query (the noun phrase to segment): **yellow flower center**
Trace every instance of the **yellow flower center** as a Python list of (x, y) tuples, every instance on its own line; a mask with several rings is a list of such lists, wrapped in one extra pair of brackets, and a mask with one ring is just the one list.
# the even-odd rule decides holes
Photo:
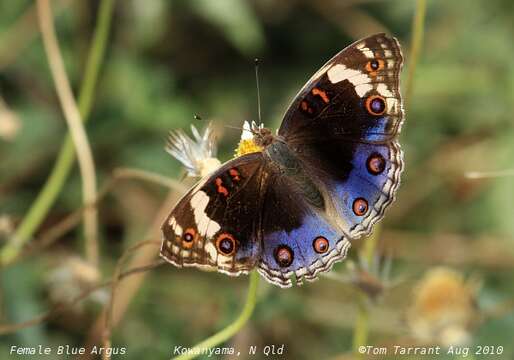
[(263, 148), (255, 143), (253, 139), (242, 139), (239, 143), (237, 148), (235, 151), (236, 155), (234, 156), (239, 157), (246, 154), (251, 153), (259, 152), (263, 151)]

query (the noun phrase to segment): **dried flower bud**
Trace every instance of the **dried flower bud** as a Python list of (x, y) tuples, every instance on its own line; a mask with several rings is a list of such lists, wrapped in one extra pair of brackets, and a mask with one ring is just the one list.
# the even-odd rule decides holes
[(201, 136), (194, 125), (190, 125), (193, 136), (192, 138), (185, 134), (182, 130), (170, 131), (168, 143), (165, 150), (172, 155), (184, 165), (189, 176), (196, 177), (203, 177), (217, 169), (222, 164), (216, 157), (217, 150), (213, 132), (210, 122)]
[(448, 268), (435, 268), (428, 271), (424, 278), (419, 282), (414, 291), (414, 300), (407, 314), (408, 323), (414, 336), (422, 341), (439, 343), (445, 345), (457, 345), (469, 342), (471, 335), (470, 331), (478, 318), (478, 310), (475, 305), (476, 289), (468, 282), (466, 283), (462, 275)]

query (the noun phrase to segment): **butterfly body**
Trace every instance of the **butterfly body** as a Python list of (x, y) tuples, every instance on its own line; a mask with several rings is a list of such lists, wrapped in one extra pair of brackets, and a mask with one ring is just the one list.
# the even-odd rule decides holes
[(192, 266), (212, 269), (231, 275), (238, 275), (256, 268), (271, 283), (284, 287), (316, 279), (319, 273), (330, 269), (333, 263), (345, 257), (351, 241), (370, 233), (373, 225), (382, 218), (385, 210), (394, 199), (403, 166), (402, 153), (396, 140), (403, 118), (399, 82), (402, 58), (398, 42), (382, 33), (356, 42), (335, 56), (312, 77), (298, 94), (286, 113), (277, 135), (264, 128), (252, 129), (253, 140), (261, 150), (244, 155), (227, 162), (211, 175), (205, 178), (181, 199), (162, 226), (163, 236), (162, 257), (178, 266)]

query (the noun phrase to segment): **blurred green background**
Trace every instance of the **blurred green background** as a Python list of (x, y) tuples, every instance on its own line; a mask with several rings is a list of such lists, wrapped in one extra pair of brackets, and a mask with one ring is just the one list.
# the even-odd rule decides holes
[[(362, 240), (353, 246), (349, 260), (335, 266), (329, 277), (284, 291), (260, 281), (258, 305), (250, 321), (227, 344), (244, 350), (251, 345), (285, 344), (285, 359), (350, 359), (358, 314), (365, 306), (369, 331), (367, 344), (378, 346), (440, 344), (451, 339), (462, 344), (504, 346), (499, 359), (514, 358), (514, 176), (510, 170), (514, 168), (514, 2), (505, 0), (433, 1), (427, 3), (425, 36), (400, 141), (405, 153), (406, 167), (395, 203), (387, 213), (378, 238), (378, 247), (371, 265), (360, 258)], [(244, 120), (257, 120), (257, 106), (253, 59), (260, 57), (262, 116), (265, 126), (277, 128), (289, 102), (306, 80), (331, 56), (358, 38), (384, 31), (397, 37), (402, 45), (408, 70), (415, 1), (187, 0), (116, 1), (110, 34), (87, 128), (100, 184), (106, 182), (115, 168), (128, 167), (150, 171), (181, 180), (182, 166), (163, 150), (168, 130), (215, 124), (221, 161), (231, 158), (241, 131), (224, 126), (241, 127)], [(0, 247), (7, 243), (47, 179), (67, 130), (58, 101), (39, 32), (33, 1), (0, 1)], [(240, 313), (249, 280), (165, 265), (148, 272), (141, 287), (132, 292), (123, 288), (116, 294), (129, 304), (113, 331), (112, 345), (127, 347), (126, 359), (169, 359), (175, 345), (191, 346), (222, 328)], [(22, 322), (76, 296), (88, 283), (89, 269), (83, 259), (83, 233), (80, 225), (51, 245), (1, 270), (1, 324)], [(120, 181), (99, 205), (100, 221), (101, 279), (108, 279), (125, 248), (146, 238), (147, 229), (160, 220), (158, 213), (169, 189), (139, 180)], [(8, 359), (10, 346), (63, 345), (84, 346), (95, 342), (100, 331), (94, 326), (110, 294), (106, 288), (84, 302), (39, 325), (0, 336), (0, 359)], [(96, 1), (53, 0), (52, 4), (60, 46), (75, 94), (80, 87), (100, 2)], [(82, 204), (80, 173), (76, 165), (31, 243)], [(473, 180), (465, 176), (470, 171), (502, 171), (501, 176)], [(428, 290), (422, 286), (434, 271), (442, 280)], [(205, 120), (192, 120), (197, 113)]]

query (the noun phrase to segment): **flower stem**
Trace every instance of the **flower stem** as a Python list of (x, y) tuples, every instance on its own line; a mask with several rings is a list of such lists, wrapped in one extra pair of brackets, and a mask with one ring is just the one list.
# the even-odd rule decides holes
[[(73, 94), (59, 46), (52, 12), (49, 0), (37, 0), (37, 13), (45, 51), (54, 83), (58, 97), (73, 143), (77, 156), (82, 182), (83, 200), (85, 204), (94, 202), (97, 196), (96, 179), (96, 171), (91, 148), (84, 125)], [(96, 207), (89, 207), (84, 212), (84, 222), (86, 253), (86, 259), (94, 266), (98, 266), (98, 215)]]
[[(30, 240), (55, 201), (69, 174), (75, 159), (75, 154), (73, 145), (69, 134), (62, 145), (56, 162), (48, 179), (27, 213), (10, 240), (0, 252), (0, 265), (6, 265), (15, 258), (24, 244)], [(87, 121), (91, 108), (95, 88), (101, 63), (104, 56), (113, 10), (114, 0), (102, 0), (99, 8), (98, 21), (96, 25), (91, 48), (88, 57), (83, 83), (80, 90), (78, 103), (79, 111), (84, 122)]]
[(409, 55), (409, 65), (406, 82), (405, 99), (405, 108), (407, 108), (412, 96), (414, 80), (414, 76), (420, 53), (423, 41), (426, 9), (426, 0), (417, 0), (415, 14), (412, 24), (411, 47)]
[(355, 355), (359, 355), (362, 353), (358, 350), (362, 346), (366, 346), (368, 339), (368, 327), (369, 313), (366, 302), (365, 295), (361, 293), (361, 299), (359, 299), (358, 310), (355, 325), (353, 337), (353, 347)]
[(366, 264), (370, 265), (373, 263), (375, 255), (376, 249), (380, 235), (382, 227), (382, 224), (377, 224), (373, 233), (366, 239), (364, 244), (363, 245), (363, 256), (366, 263)]
[(252, 314), (256, 304), (257, 296), (257, 291), (259, 280), (259, 274), (254, 270), (249, 276), (249, 286), (245, 304), (240, 314), (236, 319), (236, 320), (220, 331), (212, 336), (193, 346), (192, 349), (199, 349), (197, 354), (194, 350), (190, 353), (186, 353), (173, 358), (173, 360), (185, 360), (192, 359), (200, 355), (202, 349), (206, 349), (214, 347), (228, 340), (244, 326)]
[[(358, 356), (362, 353), (359, 351), (359, 347), (368, 345), (368, 336), (369, 328), (368, 324), (369, 320), (369, 303), (365, 293), (360, 291), (359, 292), (358, 307), (353, 336), (353, 350), (356, 356)], [(365, 239), (365, 243), (363, 244), (362, 255), (365, 262), (369, 267), (373, 263), (381, 228), (381, 224), (377, 224), (375, 228), (374, 233)]]

